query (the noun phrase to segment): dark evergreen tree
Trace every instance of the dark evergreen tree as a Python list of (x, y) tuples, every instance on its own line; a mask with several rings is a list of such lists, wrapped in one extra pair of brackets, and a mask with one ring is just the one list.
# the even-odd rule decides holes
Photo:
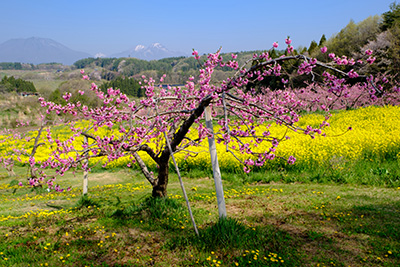
[(318, 47), (318, 45), (314, 39), (310, 44), (309, 48), (308, 49), (308, 53), (311, 55)]
[(2, 90), (6, 91), (7, 92), (13, 92), (13, 91), (18, 93), (25, 92), (35, 93), (37, 91), (33, 83), (19, 78), (15, 79), (12, 75), (11, 77), (4, 76), (0, 83), (2, 86)]
[(400, 4), (398, 4), (395, 2), (394, 2), (390, 4), (390, 11), (388, 11), (382, 14), (383, 20), (383, 22), (381, 28), (384, 31), (389, 29), (393, 27), (394, 25), (399, 24), (400, 24)]
[(327, 40), (325, 34), (323, 34), (319, 42), (318, 46), (321, 47), (322, 47)]
[(103, 83), (99, 88), (103, 91), (106, 92), (108, 88), (119, 89), (123, 93), (130, 96), (138, 97), (142, 97), (144, 94), (142, 91), (141, 84), (140, 86), (139, 82), (132, 78), (127, 78), (119, 76), (115, 79), (108, 82)]

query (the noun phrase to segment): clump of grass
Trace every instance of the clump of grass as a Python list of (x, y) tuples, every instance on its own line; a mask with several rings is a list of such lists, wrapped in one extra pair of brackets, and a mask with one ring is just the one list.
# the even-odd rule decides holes
[(219, 218), (218, 222), (200, 232), (200, 236), (197, 240), (197, 245), (205, 249), (211, 250), (220, 247), (230, 248), (235, 247), (241, 247), (247, 245), (251, 236), (249, 233), (249, 229), (237, 220), (233, 218)]
[(172, 214), (184, 213), (184, 208), (181, 202), (177, 200), (168, 198), (161, 198), (147, 197), (141, 204), (131, 208), (127, 210), (134, 214), (140, 214), (142, 217), (150, 219), (162, 219), (167, 217)]
[(101, 206), (99, 202), (91, 198), (87, 195), (83, 195), (78, 201), (76, 204), (76, 207), (80, 209), (84, 207), (96, 206), (99, 207)]

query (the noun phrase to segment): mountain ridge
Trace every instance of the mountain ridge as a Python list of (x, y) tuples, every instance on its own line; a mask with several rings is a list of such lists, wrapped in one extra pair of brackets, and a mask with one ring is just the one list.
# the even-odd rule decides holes
[(48, 38), (31, 37), (26, 39), (22, 38), (11, 39), (1, 44), (0, 45), (0, 62), (14, 62), (38, 64), (45, 63), (51, 63), (55, 62), (70, 65), (81, 58), (90, 57), (91, 55), (87, 53), (73, 50), (60, 43)]
[[(0, 62), (13, 62), (37, 64), (46, 63), (61, 63), (65, 65), (71, 65), (78, 60), (91, 57), (108, 57), (108, 56), (100, 52), (93, 56), (91, 54), (79, 51), (73, 50), (60, 43), (48, 38), (34, 37), (28, 38), (19, 38), (11, 39), (1, 44), (0, 45)], [(181, 56), (188, 56), (183, 53), (169, 50), (160, 43), (156, 42), (146, 47), (145, 45), (139, 44), (132, 48), (118, 53), (113, 54), (109, 57), (133, 57), (144, 60), (158, 60), (163, 58)]]

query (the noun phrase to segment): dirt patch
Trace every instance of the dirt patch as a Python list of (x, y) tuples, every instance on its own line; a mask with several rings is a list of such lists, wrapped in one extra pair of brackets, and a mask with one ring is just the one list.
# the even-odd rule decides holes
[(103, 172), (105, 173), (91, 173), (89, 177), (89, 182), (92, 181), (97, 181), (95, 182), (103, 181), (109, 183), (107, 184), (119, 183), (123, 182), (123, 179), (122, 179), (116, 176), (118, 175), (113, 175), (113, 173)]

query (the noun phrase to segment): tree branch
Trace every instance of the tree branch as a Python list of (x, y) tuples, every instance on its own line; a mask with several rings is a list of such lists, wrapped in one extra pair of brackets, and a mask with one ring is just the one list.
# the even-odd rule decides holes
[(144, 163), (142, 159), (138, 154), (137, 152), (133, 152), (132, 155), (133, 155), (135, 159), (142, 171), (147, 180), (149, 181), (152, 186), (156, 185), (157, 181), (157, 179), (155, 179), (153, 174), (152, 173), (148, 171), (146, 164)]

